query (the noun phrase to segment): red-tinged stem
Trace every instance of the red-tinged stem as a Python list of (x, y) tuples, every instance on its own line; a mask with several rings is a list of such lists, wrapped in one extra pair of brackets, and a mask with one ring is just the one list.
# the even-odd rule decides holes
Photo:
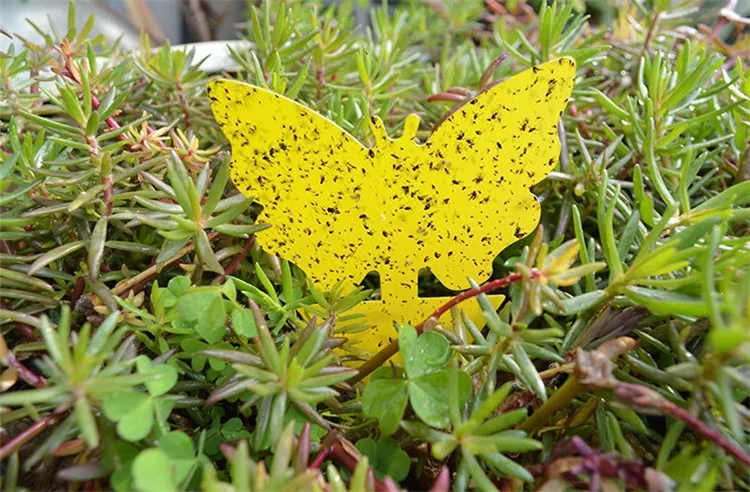
[(710, 440), (740, 461), (750, 467), (750, 456), (720, 433), (681, 407), (665, 399), (655, 391), (638, 384), (618, 382), (614, 389), (615, 395), (621, 400), (634, 406), (654, 408), (682, 421), (705, 438)]
[(6, 355), (5, 360), (6, 364), (17, 372), (20, 378), (27, 383), (37, 388), (41, 388), (47, 385), (45, 378), (35, 373), (30, 369), (25, 366), (22, 362), (17, 359), (13, 353), (9, 351)]
[(223, 274), (219, 275), (218, 279), (220, 283), (223, 282), (226, 277), (233, 274), (234, 272), (238, 270), (242, 263), (246, 258), (252, 248), (254, 241), (254, 235), (250, 235), (246, 240), (241, 251), (235, 256), (229, 265), (225, 269)]
[[(81, 80), (72, 64), (73, 60), (73, 54), (65, 47), (63, 47), (62, 51), (66, 58), (63, 70), (62, 71), (62, 75), (68, 78), (77, 84), (81, 85)], [(121, 127), (114, 118), (112, 115), (104, 119), (108, 127), (111, 131), (120, 129)], [(101, 103), (96, 95), (91, 94), (91, 103), (93, 109), (98, 109)], [(150, 134), (154, 132), (154, 128), (147, 124), (146, 125), (146, 133)], [(118, 139), (123, 140), (127, 140), (127, 136), (125, 132), (118, 134)], [(157, 145), (161, 148), (166, 150), (166, 147), (159, 141), (157, 141)], [(132, 144), (129, 149), (133, 151), (137, 150)]]
[(673, 403), (665, 400), (664, 411), (670, 415), (683, 421), (690, 427), (718, 445), (727, 452), (748, 466), (750, 466), (750, 456), (733, 443), (720, 433), (684, 409)]
[[(515, 273), (499, 279), (493, 280), (475, 288), (461, 293), (456, 296), (433, 312), (429, 318), (421, 323), (417, 328), (420, 333), (424, 329), (424, 325), (431, 319), (438, 319), (444, 314), (460, 303), (474, 297), (509, 286), (512, 283), (524, 278), (523, 274), (519, 273)], [(534, 279), (540, 276), (540, 272), (536, 269), (532, 269), (530, 278)]]
[(69, 410), (68, 405), (63, 406), (65, 407), (60, 407), (51, 413), (40, 419), (13, 438), (5, 443), (0, 450), (0, 461), (5, 459), (15, 452), (26, 443), (46, 428), (54, 423), (62, 417), (67, 414)]
[(351, 473), (354, 471), (358, 463), (358, 459), (348, 453), (344, 447), (339, 441), (335, 441), (331, 447), (331, 457), (341, 465), (348, 469)]
[[(63, 75), (77, 84), (82, 84), (77, 75), (76, 77), (76, 71), (72, 69), (71, 62), (72, 64), (72, 54), (66, 54), (66, 61), (64, 66)], [(110, 130), (116, 130), (122, 128), (111, 115), (104, 120)], [(92, 94), (91, 99), (92, 106), (96, 111), (100, 106), (100, 102), (96, 95)], [(127, 137), (124, 132), (118, 135), (119, 140), (125, 140)]]
[[(342, 444), (337, 439), (331, 447), (331, 458), (339, 464), (343, 466), (353, 473), (358, 465), (358, 459), (350, 454)], [(391, 490), (384, 482), (372, 476), (372, 480), (374, 484), (376, 492), (383, 492)], [(369, 472), (372, 473), (372, 469), (370, 468)]]
[[(115, 130), (120, 129), (120, 126), (114, 118), (113, 116), (110, 116), (105, 119), (105, 121), (110, 130)], [(91, 100), (93, 109), (97, 110), (100, 106), (100, 102), (97, 97), (98, 96), (91, 94)], [(121, 140), (123, 140), (127, 138), (124, 132), (117, 137)]]
[(323, 463), (331, 454), (334, 443), (338, 441), (338, 436), (336, 432), (330, 431), (325, 435), (321, 441), (320, 449), (313, 461), (308, 467), (308, 469), (320, 469)]
[(463, 87), (452, 87), (448, 89), (445, 92), (453, 94), (457, 94), (463, 96), (469, 96), (472, 92), (468, 89)]
[(495, 0), (485, 0), (485, 4), (488, 9), (494, 13), (503, 16), (509, 16), (510, 12), (501, 4)]
[[(430, 316), (416, 327), (417, 332), (420, 333), (424, 330), (425, 325), (432, 320), (438, 320), (441, 316), (460, 303), (471, 298), (506, 287), (512, 283), (523, 279), (524, 275), (520, 273), (514, 273), (500, 279), (493, 280), (457, 295), (434, 311)], [(358, 373), (348, 380), (349, 384), (354, 384), (362, 380), (375, 370), (380, 367), (389, 359), (399, 351), (398, 340), (395, 340), (388, 345), (358, 368)], [(538, 278), (543, 273), (536, 269), (531, 269), (531, 279)]]
[(332, 446), (327, 446), (320, 449), (320, 450), (308, 468), (313, 469), (320, 469), (323, 463), (331, 454)]
[(192, 126), (187, 99), (185, 95), (184, 87), (181, 82), (177, 82), (176, 86), (178, 97), (183, 114), (185, 122), (186, 127), (192, 130)]
[(462, 102), (467, 98), (461, 95), (446, 91), (442, 92), (432, 95), (426, 100), (429, 102), (443, 101)]

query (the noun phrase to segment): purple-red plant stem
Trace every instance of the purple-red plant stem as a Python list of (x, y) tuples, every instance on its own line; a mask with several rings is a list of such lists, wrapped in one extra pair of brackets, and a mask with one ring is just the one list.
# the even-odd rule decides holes
[(45, 378), (35, 373), (30, 369), (25, 366), (22, 362), (17, 359), (13, 353), (9, 351), (6, 355), (5, 361), (7, 365), (15, 370), (23, 381), (37, 388), (41, 388), (47, 385)]
[(192, 129), (192, 126), (187, 99), (185, 95), (184, 87), (181, 82), (177, 82), (176, 86), (178, 97), (183, 114), (185, 122), (185, 124), (188, 129)]
[(5, 443), (0, 449), (0, 461), (5, 459), (15, 452), (22, 446), (43, 430), (54, 423), (69, 412), (69, 405), (63, 407), (59, 407), (51, 413), (43, 417), (27, 428), (22, 432)]
[[(356, 468), (358, 463), (358, 459), (351, 455), (341, 443), (337, 439), (330, 448), (331, 450), (331, 458), (339, 464), (343, 466), (353, 473)], [(379, 492), (388, 490), (384, 482), (378, 479), (373, 476), (373, 479), (376, 491)]]
[[(330, 431), (322, 438), (320, 445), (320, 449), (313, 461), (308, 467), (310, 469), (319, 469), (324, 461), (330, 456), (332, 449), (334, 443), (338, 441), (338, 434), (334, 431)], [(253, 302), (250, 307), (257, 308), (257, 306)]]
[[(493, 280), (457, 295), (434, 311), (430, 316), (416, 327), (417, 332), (421, 333), (428, 322), (433, 319), (437, 320), (444, 314), (460, 303), (471, 298), (506, 287), (512, 283), (524, 278), (524, 275), (520, 273), (514, 273), (500, 279)], [(397, 340), (396, 339), (358, 368), (358, 373), (348, 380), (349, 384), (354, 384), (362, 380), (396, 354), (399, 349)], [(540, 271), (532, 268), (530, 278), (534, 279), (542, 275)]]
[[(429, 318), (418, 325), (417, 330), (419, 332), (423, 331), (425, 324), (432, 318), (438, 319), (444, 314), (460, 303), (471, 298), (509, 286), (512, 283), (524, 278), (523, 274), (519, 273), (515, 273), (502, 278), (490, 281), (478, 287), (461, 293), (454, 297), (446, 303), (441, 306), (431, 314)], [(540, 272), (536, 269), (531, 269), (531, 274), (530, 278), (534, 279), (540, 276)]]
[(233, 274), (237, 270), (238, 270), (242, 263), (246, 258), (252, 248), (254, 241), (254, 235), (250, 235), (246, 240), (241, 251), (235, 256), (228, 266), (224, 269), (224, 273), (217, 277), (219, 283), (223, 282), (226, 277)]
[[(66, 60), (61, 74), (77, 84), (81, 85), (81, 80), (72, 64), (73, 60), (73, 55), (67, 42), (63, 42), (60, 50), (66, 58)], [(105, 117), (105, 122), (111, 131), (117, 130), (121, 128), (113, 116)], [(97, 96), (92, 93), (91, 98), (92, 108), (96, 110), (101, 106)], [(125, 132), (118, 134), (118, 140), (127, 140), (127, 134)], [(154, 132), (154, 128), (146, 123), (146, 133), (150, 134)], [(157, 140), (156, 144), (163, 150), (167, 150), (163, 143)], [(137, 150), (132, 144), (129, 148), (132, 152)]]
[(429, 102), (444, 101), (459, 102), (463, 102), (467, 97), (450, 92), (446, 91), (444, 92), (437, 93), (431, 96), (426, 100)]
[(471, 94), (471, 90), (464, 87), (452, 87), (446, 90), (445, 92), (449, 93), (456, 94), (466, 97), (467, 97)]
[(485, 0), (485, 4), (489, 10), (490, 10), (494, 13), (504, 17), (505, 16), (511, 16), (510, 12), (501, 4), (495, 0)]
[[(63, 52), (66, 57), (66, 60), (62, 74), (77, 84), (81, 83), (71, 65), (72, 63), (72, 53), (68, 53), (64, 48)], [(110, 130), (116, 130), (120, 129), (120, 125), (116, 121), (113, 116), (108, 116), (105, 121)], [(92, 108), (96, 110), (100, 107), (100, 102), (96, 95), (92, 94), (91, 97)], [(126, 133), (122, 133), (117, 136), (121, 140), (127, 139)]]
[(321, 448), (316, 456), (310, 464), (308, 468), (313, 469), (320, 469), (323, 463), (331, 454), (332, 446), (326, 446)]
[(719, 446), (731, 455), (748, 466), (750, 466), (750, 456), (720, 433), (681, 407), (667, 400), (663, 400), (662, 408), (664, 412), (685, 422), (688, 426)]
[(644, 407), (653, 408), (680, 420), (707, 439), (710, 440), (743, 463), (750, 467), (750, 456), (719, 432), (712, 428), (683, 408), (665, 399), (656, 392), (642, 385), (631, 383), (618, 382), (614, 387), (615, 394), (618, 399), (635, 407)]

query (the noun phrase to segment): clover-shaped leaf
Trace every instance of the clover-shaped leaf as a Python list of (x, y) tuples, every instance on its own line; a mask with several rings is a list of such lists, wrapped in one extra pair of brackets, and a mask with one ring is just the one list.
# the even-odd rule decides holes
[(208, 357), (200, 352), (207, 349), (232, 349), (231, 345), (225, 342), (221, 342), (210, 345), (195, 338), (185, 338), (180, 342), (180, 346), (185, 352), (191, 356), (191, 366), (193, 370), (198, 372), (203, 371), (207, 360), (212, 370), (219, 371), (224, 370), (227, 365), (225, 361), (212, 357)]
[(224, 440), (224, 442), (250, 438), (250, 433), (241, 419), (234, 416), (222, 425), (220, 433)]
[(181, 483), (188, 475), (192, 467), (196, 465), (196, 458), (193, 443), (189, 436), (182, 432), (174, 431), (163, 436), (159, 439), (158, 448), (165, 452), (169, 459), (171, 469), (174, 474), (173, 478), (177, 483)]
[(103, 402), (102, 409), (105, 416), (112, 421), (117, 422), (117, 432), (124, 439), (131, 441), (137, 441), (147, 437), (155, 422), (161, 425), (168, 418), (175, 401), (168, 397), (159, 398), (172, 388), (177, 380), (177, 370), (172, 366), (165, 364), (153, 366), (151, 361), (145, 356), (140, 356), (136, 361), (136, 366), (140, 374), (147, 375), (156, 375), (161, 377), (144, 382), (148, 393), (134, 391), (116, 394), (106, 397)]
[(411, 405), (418, 417), (430, 426), (441, 428), (445, 428), (450, 425), (449, 414), (449, 402), (448, 387), (450, 375), (450, 371), (458, 371), (458, 400), (459, 407), (463, 407), (470, 396), (472, 388), (470, 377), (456, 368), (451, 368), (428, 374), (409, 380), (409, 397)]
[(133, 462), (131, 469), (131, 473), (135, 489), (146, 492), (177, 490), (188, 486), (194, 473), (200, 467), (200, 461), (205, 460), (204, 456), (196, 457), (194, 443), (188, 435), (179, 431), (174, 431), (165, 434), (159, 438), (157, 447), (146, 449), (140, 452)]
[(445, 367), (452, 354), (448, 340), (437, 332), (428, 331), (418, 336), (415, 328), (409, 325), (403, 325), (399, 331), (399, 347), (404, 360), (407, 375), (411, 378), (415, 378), (425, 374), (438, 371)]
[[(234, 309), (232, 312), (232, 325), (235, 331), (241, 335), (250, 338), (258, 336), (257, 328), (255, 323), (255, 319), (252, 313), (249, 309)], [(233, 284), (231, 281), (226, 284)]]
[(176, 382), (178, 377), (177, 370), (170, 365), (164, 364), (153, 366), (151, 361), (145, 356), (140, 356), (136, 363), (138, 371), (142, 374), (148, 375), (155, 374), (161, 376), (160, 378), (145, 382), (145, 384), (149, 392), (152, 396), (159, 396), (164, 394), (172, 388)]
[(379, 421), (381, 433), (386, 436), (392, 435), (397, 430), (408, 400), (408, 389), (409, 381), (401, 379), (378, 379), (370, 382), (366, 387), (362, 396), (362, 405), (364, 413), (371, 417), (377, 418)]
[(185, 338), (180, 342), (180, 346), (184, 352), (191, 356), (191, 367), (194, 371), (199, 372), (203, 370), (207, 361), (207, 357), (199, 352), (210, 347), (206, 343), (194, 338)]
[(147, 436), (152, 427), (154, 418), (152, 404), (150, 396), (144, 393), (139, 393), (134, 392), (114, 395), (108, 397), (103, 401), (102, 411), (107, 418), (113, 421), (117, 422), (117, 432), (124, 439), (131, 441), (137, 441)]
[(181, 297), (190, 287), (191, 283), (189, 278), (185, 276), (177, 276), (172, 278), (169, 282), (167, 286), (168, 290), (177, 298)]
[(225, 306), (221, 291), (213, 287), (198, 287), (184, 293), (179, 300), (176, 307), (184, 322), (192, 323), (195, 330), (201, 337), (209, 343), (214, 343), (221, 339), (225, 333), (224, 325), (226, 316)]
[(135, 487), (138, 491), (145, 492), (169, 492), (177, 489), (176, 482), (172, 473), (170, 473), (172, 464), (169, 457), (166, 452), (158, 448), (152, 448), (141, 452), (132, 464), (132, 472)]
[(391, 477), (394, 481), (398, 482), (405, 479), (408, 475), (410, 466), (410, 459), (407, 453), (402, 450), (397, 441), (389, 437), (384, 437), (376, 441), (371, 438), (360, 439), (355, 445), (362, 454), (368, 457), (369, 461), (372, 466), (377, 477), (382, 480), (385, 476)]
[(105, 452), (102, 456), (102, 463), (106, 469), (114, 469), (110, 479), (110, 486), (117, 492), (128, 492), (133, 490), (132, 475), (131, 470), (133, 462), (138, 455), (140, 450), (133, 445), (127, 442), (116, 440), (112, 448), (112, 456)]
[[(446, 366), (452, 354), (448, 340), (437, 332), (428, 332), (418, 335), (415, 329), (405, 324), (399, 331), (399, 344), (405, 363), (405, 372), (409, 379), (401, 379), (401, 375), (394, 379), (389, 378), (389, 374), (394, 374), (391, 368), (383, 368), (373, 374), (371, 382), (366, 386), (362, 396), (363, 411), (370, 417), (377, 418), (383, 435), (387, 436), (393, 434), (397, 429), (408, 400), (417, 415), (426, 423), (435, 427), (443, 428), (449, 426), (448, 413), (448, 382), (450, 373)], [(471, 379), (464, 373), (458, 372), (459, 405), (463, 407), (471, 393)]]

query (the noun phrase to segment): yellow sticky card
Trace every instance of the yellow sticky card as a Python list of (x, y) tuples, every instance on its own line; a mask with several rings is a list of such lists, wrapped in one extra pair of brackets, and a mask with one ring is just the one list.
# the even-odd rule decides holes
[[(554, 168), (560, 148), (556, 127), (572, 90), (576, 66), (572, 58), (560, 58), (526, 70), (476, 95), (448, 116), (422, 145), (414, 140), (420, 119), (415, 115), (407, 116), (402, 137), (390, 140), (380, 119), (372, 119), (375, 146), (367, 148), (331, 121), (296, 102), (265, 89), (230, 80), (215, 80), (208, 87), (213, 113), (232, 146), (231, 178), (238, 189), (264, 207), (259, 221), (273, 226), (257, 236), (259, 244), (266, 250), (298, 265), (319, 288), (327, 290), (343, 279), (356, 286), (369, 271), (379, 272), (383, 300), (365, 302), (357, 308), (372, 328), (349, 336), (363, 352), (375, 353), (395, 334), (393, 323), (419, 323), (448, 299), (417, 297), (418, 270), (428, 268), (448, 289), (461, 290), (468, 288), (468, 278), (483, 282), (491, 276), (493, 260), (502, 249), (532, 232), (540, 217), (540, 205), (529, 190)], [(478, 304), (468, 303), (461, 307), (478, 326), (485, 324)], [(498, 307), (503, 296), (490, 297)]]

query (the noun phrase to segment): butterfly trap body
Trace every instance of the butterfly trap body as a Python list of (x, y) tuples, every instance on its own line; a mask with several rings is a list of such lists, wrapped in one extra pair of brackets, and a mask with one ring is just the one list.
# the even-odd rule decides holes
[[(214, 115), (233, 147), (232, 180), (240, 191), (265, 207), (257, 220), (273, 225), (256, 239), (264, 249), (298, 265), (320, 289), (327, 290), (343, 279), (356, 286), (368, 272), (378, 271), (381, 281), (381, 300), (363, 302), (352, 311), (363, 315), (369, 329), (349, 335), (355, 349), (372, 354), (397, 335), (393, 323), (420, 323), (448, 298), (418, 298), (417, 271), (428, 267), (449, 290), (467, 289), (469, 278), (483, 282), (491, 276), (493, 259), (504, 248), (534, 231), (540, 216), (540, 206), (529, 189), (553, 170), (559, 155), (557, 123), (571, 93), (576, 69), (572, 58), (560, 58), (526, 70), (476, 95), (444, 120), (423, 145), (414, 140), (420, 119), (410, 114), (401, 137), (391, 140), (379, 118), (371, 121), (376, 144), (369, 149), (325, 117), (281, 95), (237, 81), (216, 80), (208, 87)], [(478, 327), (485, 323), (479, 305), (471, 303), (461, 307)], [(490, 296), (494, 306), (499, 306), (504, 296)]]

